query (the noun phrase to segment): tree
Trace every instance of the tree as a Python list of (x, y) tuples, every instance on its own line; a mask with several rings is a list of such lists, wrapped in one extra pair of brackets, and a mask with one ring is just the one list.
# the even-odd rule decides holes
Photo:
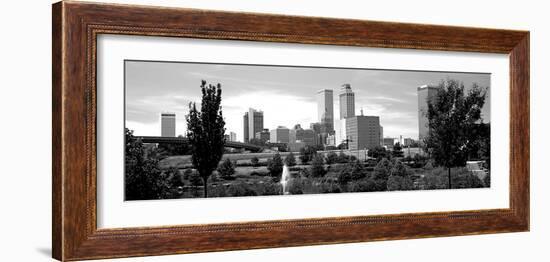
[(409, 190), (413, 189), (413, 183), (410, 177), (410, 173), (406, 166), (400, 161), (396, 160), (392, 164), (390, 171), (390, 175), (387, 182), (387, 190), (391, 191), (400, 190)]
[(291, 151), (285, 158), (284, 162), (287, 166), (291, 167), (296, 165), (297, 164), (296, 161), (294, 154)]
[(311, 173), (313, 177), (323, 177), (326, 173), (327, 172), (324, 167), (324, 158), (322, 155), (316, 154), (313, 158), (312, 162)]
[(347, 155), (342, 151), (340, 151), (338, 157), (338, 163), (345, 163), (349, 162), (350, 158), (351, 157)]
[(272, 159), (268, 160), (267, 168), (269, 171), (271, 176), (274, 177), (281, 175), (281, 174), (283, 170), (283, 162), (279, 153), (276, 153), (273, 157)]
[(335, 152), (331, 152), (329, 153), (328, 153), (325, 160), (326, 162), (326, 164), (331, 165), (338, 162), (338, 156)]
[(302, 164), (306, 164), (312, 160), (314, 155), (318, 154), (317, 153), (317, 149), (315, 147), (311, 146), (306, 146), (300, 149), (300, 157), (299, 157)]
[(125, 128), (125, 200), (135, 200), (158, 199), (163, 197), (166, 189), (163, 179), (166, 177), (161, 176), (161, 171), (158, 167), (159, 160), (156, 156), (156, 153), (146, 155), (142, 141), (133, 136), (133, 131)]
[(201, 108), (199, 112), (195, 103), (189, 103), (189, 113), (186, 118), (187, 122), (187, 137), (191, 146), (192, 160), (193, 165), (198, 172), (203, 181), (204, 187), (204, 197), (208, 197), (208, 179), (217, 166), (224, 152), (225, 139), (224, 135), (225, 131), (225, 122), (222, 115), (221, 100), (222, 89), (220, 84), (215, 85), (207, 85), (206, 81), (202, 80), (201, 86), (202, 98)]
[(389, 158), (389, 153), (384, 147), (378, 146), (374, 148), (369, 150), (368, 151), (367, 155), (370, 157), (377, 159), (379, 161), (383, 158)]
[[(163, 157), (167, 156), (180, 155), (187, 155), (191, 154), (191, 149), (188, 143), (169, 143), (163, 142), (165, 143), (159, 143), (158, 146), (159, 150), (160, 148), (160, 152)], [(181, 135), (177, 137), (180, 138), (184, 138)]]
[(232, 161), (228, 158), (227, 158), (219, 165), (218, 169), (217, 169), (220, 175), (223, 179), (231, 179), (232, 177), (235, 173), (235, 166)]
[(380, 160), (374, 169), (373, 173), (371, 174), (371, 178), (374, 182), (376, 186), (376, 190), (379, 191), (385, 191), (387, 188), (387, 182), (390, 175), (390, 171), (392, 166), (392, 164), (388, 159), (384, 158), (385, 159)]
[(352, 163), (351, 164), (351, 179), (354, 180), (359, 180), (365, 178), (367, 173), (362, 163), (358, 160), (357, 160)]
[(475, 83), (465, 95), (464, 85), (456, 80), (449, 79), (440, 83), (434, 101), (428, 101), (428, 111), (427, 113), (429, 132), (424, 142), (427, 151), (435, 161), (436, 164), (447, 168), (448, 172), (448, 188), (452, 188), (451, 169), (454, 167), (465, 166), (468, 155), (472, 147), (479, 138), (476, 133), (472, 131), (479, 122), (482, 122), (481, 113), (481, 109), (485, 103), (486, 89), (480, 87)]
[(257, 167), (259, 165), (259, 161), (258, 157), (254, 156), (251, 160), (251, 165), (252, 163), (253, 167)]
[(391, 153), (393, 157), (403, 157), (404, 153), (402, 150), (402, 147), (400, 143), (399, 142), (394, 144), (393, 149)]

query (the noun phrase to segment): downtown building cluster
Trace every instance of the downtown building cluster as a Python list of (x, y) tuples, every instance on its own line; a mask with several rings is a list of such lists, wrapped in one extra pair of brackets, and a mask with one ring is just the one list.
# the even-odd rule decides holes
[[(358, 150), (371, 149), (379, 146), (390, 148), (397, 143), (407, 147), (420, 144), (429, 133), (428, 120), (426, 114), (428, 107), (428, 102), (434, 102), (437, 92), (437, 87), (424, 85), (417, 88), (418, 106), (418, 123), (419, 133), (418, 140), (400, 137), (396, 138), (384, 137), (384, 130), (379, 116), (362, 115), (364, 110), (360, 109), (360, 115), (355, 115), (355, 96), (350, 84), (344, 84), (339, 91), (339, 116), (335, 120), (334, 113), (334, 95), (332, 89), (325, 89), (317, 91), (316, 95), (317, 109), (317, 122), (310, 123), (309, 128), (304, 128), (299, 123), (290, 128), (279, 126), (273, 129), (264, 128), (264, 112), (251, 108), (243, 114), (243, 143), (250, 143), (283, 145), (292, 151), (297, 151), (306, 146), (336, 147), (343, 144), (350, 150)], [(161, 137), (176, 137), (176, 113), (161, 113)], [(237, 141), (236, 132), (228, 132), (225, 136), (227, 141)]]
[(340, 112), (339, 116), (336, 120), (334, 116), (333, 90), (329, 89), (320, 90), (316, 93), (317, 109), (317, 116), (318, 122), (310, 123), (309, 128), (303, 128), (299, 123), (291, 128), (280, 126), (270, 130), (265, 128), (263, 124), (264, 114), (262, 111), (250, 108), (243, 116), (243, 125), (244, 133), (243, 142), (248, 143), (253, 142), (277, 144), (285, 144), (292, 151), (296, 151), (305, 146), (338, 146), (345, 143), (350, 150), (369, 149), (383, 145), (383, 140), (382, 129), (379, 116), (373, 116), (359, 115), (355, 115), (355, 96), (349, 84), (344, 84), (340, 90), (339, 95), (339, 100)]

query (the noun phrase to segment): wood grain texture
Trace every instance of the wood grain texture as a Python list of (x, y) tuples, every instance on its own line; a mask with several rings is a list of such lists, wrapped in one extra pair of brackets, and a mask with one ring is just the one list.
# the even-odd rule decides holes
[[(182, 253), (368, 241), (523, 231), (529, 230), (529, 32), (519, 31), (366, 21), (211, 11), (187, 9), (72, 2), (61, 2), (53, 5), (52, 86), (52, 114), (53, 228), (52, 239), (53, 257), (60, 260), (73, 260)], [(118, 34), (277, 42), (432, 50), (502, 53), (510, 55), (511, 116), (510, 121), (510, 208), (489, 210), (307, 219), (259, 222), (172, 226), (141, 228), (97, 229), (96, 222), (96, 44), (98, 34)]]

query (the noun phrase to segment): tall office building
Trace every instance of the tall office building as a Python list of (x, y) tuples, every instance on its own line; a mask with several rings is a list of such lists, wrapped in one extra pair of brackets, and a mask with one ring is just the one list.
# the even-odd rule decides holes
[(282, 126), (278, 126), (277, 128), (270, 131), (270, 142), (273, 143), (287, 143), (287, 145), (290, 141), (289, 133), (290, 133), (288, 128)]
[(351, 88), (350, 84), (344, 84), (341, 89), (340, 92), (339, 97), (340, 119), (344, 119), (346, 118), (355, 116), (355, 99), (354, 94)]
[(234, 132), (230, 132), (227, 134), (225, 134), (225, 137), (226, 141), (236, 141), (236, 133)]
[(328, 131), (328, 133), (334, 133), (334, 120), (333, 97), (333, 91), (329, 89), (324, 89), (317, 92), (317, 103), (318, 119), (321, 124), (323, 124)]
[(380, 146), (383, 146), (384, 144), (383, 130), (383, 126), (380, 125)]
[(260, 132), (257, 132), (254, 137), (263, 143), (268, 142), (270, 139), (270, 131), (268, 129), (264, 129)]
[(257, 132), (261, 132), (263, 129), (263, 113), (264, 112), (250, 108), (249, 107), (249, 111), (244, 113), (243, 120), (243, 132), (244, 136), (243, 138), (243, 142), (249, 142), (250, 139), (254, 138), (254, 137)]
[(428, 85), (424, 85), (417, 88), (418, 106), (418, 114), (419, 136), (419, 143), (423, 143), (424, 138), (428, 135), (429, 131), (427, 114), (428, 112), (428, 102), (434, 103), (437, 95), (438, 87)]
[(376, 147), (380, 145), (380, 122), (378, 116), (365, 116), (361, 115), (359, 116), (350, 117), (346, 119), (346, 124), (347, 136), (349, 140), (348, 145), (350, 150), (354, 150), (371, 149)]
[(174, 113), (161, 113), (161, 136), (164, 137), (175, 137), (176, 135), (176, 114)]
[(339, 110), (340, 112), (339, 119), (335, 120), (336, 125), (335, 140), (335, 144), (338, 145), (343, 142), (347, 139), (346, 128), (346, 118), (355, 116), (355, 97), (350, 84), (344, 84), (340, 90), (339, 97)]
[(315, 143), (315, 134), (313, 130), (311, 129), (304, 129), (298, 124), (294, 126), (294, 128), (289, 131), (289, 139), (290, 143), (298, 142), (302, 142), (306, 145), (314, 145)]

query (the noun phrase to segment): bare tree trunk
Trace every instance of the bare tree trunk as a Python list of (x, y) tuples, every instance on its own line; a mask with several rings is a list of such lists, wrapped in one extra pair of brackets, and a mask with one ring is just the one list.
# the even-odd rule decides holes
[(451, 189), (451, 168), (448, 168), (448, 188)]
[(207, 184), (208, 177), (203, 177), (203, 182), (204, 194), (204, 198), (207, 198), (208, 197), (208, 193)]

